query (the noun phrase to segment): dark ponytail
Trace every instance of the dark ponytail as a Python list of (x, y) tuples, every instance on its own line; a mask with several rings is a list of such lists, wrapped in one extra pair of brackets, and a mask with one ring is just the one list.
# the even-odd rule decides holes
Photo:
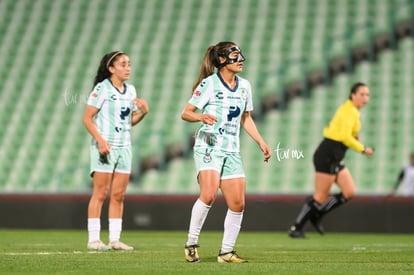
[(108, 68), (113, 65), (114, 61), (116, 61), (119, 56), (124, 54), (126, 54), (120, 51), (114, 51), (104, 55), (101, 60), (94, 82), (94, 86), (105, 79), (110, 77), (112, 75), (111, 74)]
[(193, 85), (192, 90), (192, 92), (194, 92), (196, 88), (203, 79), (213, 74), (215, 70), (215, 66), (212, 61), (212, 57), (213, 59), (215, 54), (214, 51), (214, 47), (216, 46), (211, 46), (209, 47), (208, 47), (202, 60), (201, 66), (200, 67), (200, 71), (197, 79)]

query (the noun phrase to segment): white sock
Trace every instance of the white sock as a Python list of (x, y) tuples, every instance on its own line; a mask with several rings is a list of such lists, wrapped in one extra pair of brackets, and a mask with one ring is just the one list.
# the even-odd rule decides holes
[(87, 222), (88, 232), (88, 242), (92, 242), (95, 241), (100, 240), (100, 231), (101, 229), (100, 218), (88, 218)]
[(225, 218), (224, 225), (224, 233), (222, 242), (221, 253), (227, 253), (233, 251), (236, 241), (240, 231), (242, 219), (243, 219), (243, 212), (234, 212), (229, 209), (228, 210)]
[(120, 218), (109, 218), (109, 238), (110, 242), (115, 241), (119, 241), (121, 232), (122, 230), (122, 219)]
[(211, 206), (207, 205), (204, 203), (199, 199), (197, 199), (193, 206), (191, 216), (189, 230), (188, 235), (188, 239), (186, 243), (186, 245), (191, 245), (198, 244), (198, 240), (200, 233), (200, 232), (205, 221)]

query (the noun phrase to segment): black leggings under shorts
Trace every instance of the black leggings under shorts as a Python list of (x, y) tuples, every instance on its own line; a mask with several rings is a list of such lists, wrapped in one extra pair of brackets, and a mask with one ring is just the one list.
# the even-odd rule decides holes
[(329, 174), (336, 174), (340, 171), (346, 167), (342, 161), (345, 155), (347, 148), (343, 143), (326, 138), (322, 140), (322, 141), (314, 152), (313, 159), (314, 166), (316, 171)]

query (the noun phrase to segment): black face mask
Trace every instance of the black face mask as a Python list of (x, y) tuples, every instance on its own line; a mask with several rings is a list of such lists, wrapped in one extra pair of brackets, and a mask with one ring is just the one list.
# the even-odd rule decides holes
[[(242, 62), (246, 60), (239, 47), (232, 47), (224, 52), (224, 53), (219, 56), (221, 56), (226, 58), (226, 60), (224, 63), (220, 64), (220, 67), (224, 66), (228, 64), (232, 64), (238, 62)], [(231, 53), (236, 52), (234, 51), (238, 51), (239, 52), (236, 58), (230, 58)]]

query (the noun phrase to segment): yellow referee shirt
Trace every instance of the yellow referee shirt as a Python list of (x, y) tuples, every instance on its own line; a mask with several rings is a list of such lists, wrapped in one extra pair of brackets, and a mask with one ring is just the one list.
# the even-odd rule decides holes
[(342, 143), (346, 146), (353, 149), (358, 152), (362, 152), (365, 146), (357, 140), (357, 136), (359, 131), (361, 127), (360, 118), (360, 113), (358, 109), (354, 106), (350, 99), (348, 100), (338, 108), (334, 116), (327, 127), (324, 128), (323, 132), (323, 136), (326, 138), (337, 141)]

